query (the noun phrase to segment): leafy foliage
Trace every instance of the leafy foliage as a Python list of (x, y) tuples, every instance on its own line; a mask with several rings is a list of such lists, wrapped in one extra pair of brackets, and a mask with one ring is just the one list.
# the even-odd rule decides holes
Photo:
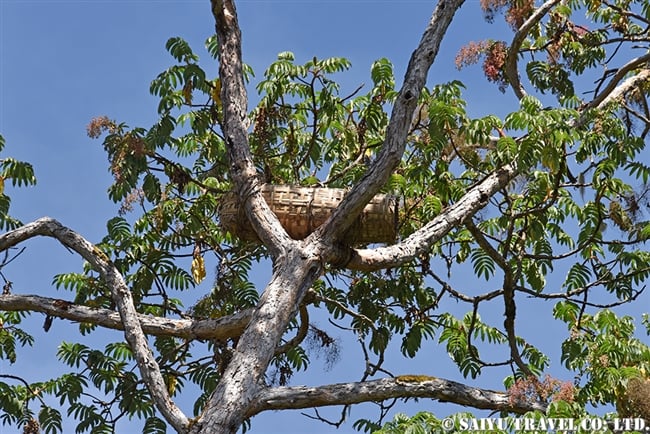
[[(20, 221), (10, 216), (9, 211), (11, 200), (9, 196), (5, 193), (5, 187), (7, 180), (11, 180), (11, 185), (17, 187), (27, 186), (36, 184), (36, 179), (32, 165), (27, 162), (22, 162), (10, 157), (0, 158), (0, 229), (8, 230), (13, 229), (21, 225)], [(4, 150), (5, 142), (4, 137), (0, 134), (0, 152)]]
[[(330, 267), (309, 292), (306, 303), (327, 310), (334, 322), (354, 334), (366, 359), (362, 381), (386, 371), (383, 362), (394, 341), (407, 359), (433, 348), (444, 349), (463, 377), (473, 379), (502, 365), (508, 368), (505, 382), (513, 398), (548, 402), (548, 416), (585, 417), (588, 404), (617, 405), (619, 414), (629, 414), (628, 384), (649, 379), (650, 349), (634, 335), (635, 322), (608, 309), (636, 300), (650, 277), (650, 254), (645, 250), (650, 231), (647, 220), (650, 168), (642, 158), (648, 135), (647, 84), (627, 89), (610, 104), (601, 104), (612, 92), (609, 69), (596, 82), (592, 101), (585, 99), (585, 74), (607, 65), (634, 42), (647, 39), (650, 6), (644, 1), (633, 13), (629, 2), (560, 2), (511, 44), (490, 40), (468, 46), (456, 61), (466, 67), (484, 56), (483, 72), (505, 90), (516, 81), (507, 70), (515, 58), (526, 62), (519, 105), (505, 115), (470, 116), (463, 83), (454, 80), (424, 88), (409, 129), (404, 156), (382, 191), (399, 198), (399, 240), (407, 239), (459, 201), (475, 184), (510, 164), (520, 173), (508, 187), (485, 199), (485, 210), (461, 223), (411, 263), (392, 269), (364, 272)], [(199, 57), (184, 39), (174, 36), (165, 45), (175, 63), (153, 79), (149, 90), (158, 100), (158, 121), (147, 130), (99, 116), (90, 122), (88, 136), (102, 138), (114, 180), (108, 194), (121, 211), (106, 223), (106, 234), (95, 248), (110, 259), (126, 280), (139, 313), (166, 318), (221, 319), (256, 306), (260, 298), (253, 270), (271, 259), (266, 247), (239, 239), (222, 228), (218, 211), (232, 185), (223, 126), (222, 82), (201, 68)], [(293, 53), (283, 51), (255, 84), (260, 102), (249, 112), (251, 156), (264, 183), (346, 188), (360, 180), (381, 149), (397, 94), (393, 65), (385, 58), (372, 63), (369, 88), (345, 89), (334, 79), (352, 66), (348, 60), (338, 57), (297, 62)], [(34, 419), (33, 405), (39, 405), (38, 422), (45, 433), (61, 432), (63, 410), (45, 405), (42, 396), (52, 397), (77, 424), (77, 432), (112, 432), (121, 417), (139, 418), (146, 433), (166, 432), (166, 423), (158, 416), (144, 382), (136, 375), (133, 355), (126, 342), (108, 342), (102, 350), (80, 343), (62, 342), (56, 356), (70, 370), (58, 378), (31, 384), (0, 376), (1, 423), (23, 425)], [(159, 336), (149, 338), (171, 398), (195, 390), (193, 412), (201, 415), (232, 357), (238, 338), (205, 341)], [(525, 295), (538, 301), (555, 299), (554, 318), (567, 324), (568, 334), (562, 345), (562, 363), (577, 375), (574, 384), (541, 379), (551, 363), (532, 336), (519, 336), (516, 306)], [(295, 372), (306, 370), (320, 351), (336, 354), (336, 339), (310, 322), (304, 305), (300, 316), (290, 323), (267, 376), (268, 384), (289, 384)], [(110, 288), (86, 262), (81, 272), (55, 275), (52, 285), (73, 295), (73, 304), (115, 310)], [(428, 412), (410, 417), (400, 415), (381, 426), (382, 421), (360, 420), (353, 427), (364, 432), (436, 432), (442, 421)], [(0, 358), (15, 364), (19, 346), (31, 345), (34, 339), (19, 327), (24, 313), (4, 312), (0, 314)], [(489, 19), (504, 8), (508, 24), (516, 29), (533, 16), (533, 2), (485, 1), (481, 2)], [(31, 165), (7, 158), (0, 160), (0, 189), (9, 178), (18, 187), (36, 183)], [(10, 202), (0, 190), (0, 224), (7, 230), (20, 225), (7, 214)], [(614, 86), (643, 67), (635, 62), (619, 66), (624, 72)], [(491, 320), (492, 301), (504, 308), (505, 320)], [(216, 37), (206, 40), (206, 53), (217, 59)], [(585, 11), (593, 29), (577, 23), (576, 13)], [(498, 347), (503, 360), (487, 361), (484, 355)], [(80, 324), (81, 335), (95, 333), (94, 324)], [(184, 307), (180, 299), (190, 294), (196, 302)], [(610, 52), (613, 40), (626, 47)], [(251, 81), (254, 73), (246, 66), (244, 76)]]

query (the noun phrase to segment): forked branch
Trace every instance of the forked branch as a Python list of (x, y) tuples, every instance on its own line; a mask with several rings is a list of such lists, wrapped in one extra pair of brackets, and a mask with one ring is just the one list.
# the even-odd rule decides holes
[(469, 190), (458, 202), (454, 203), (428, 223), (401, 242), (394, 245), (372, 249), (360, 249), (354, 250), (352, 257), (346, 268), (367, 271), (399, 266), (409, 262), (430, 249), (433, 244), (439, 240), (455, 227), (470, 218), (479, 210), (487, 205), (489, 198), (508, 184), (518, 173), (514, 165), (505, 165), (481, 181)]
[(260, 183), (250, 150), (246, 122), (247, 116), (247, 94), (244, 82), (241, 51), (241, 34), (238, 23), (234, 0), (212, 0), (211, 4), (216, 23), (216, 32), (219, 43), (219, 75), (221, 79), (221, 97), (223, 104), (223, 123), (222, 127), (229, 158), (230, 172), (236, 191), (249, 219), (259, 238), (270, 249), (272, 256), (277, 257), (292, 241), (262, 196), (260, 189)]
[(331, 216), (311, 237), (320, 238), (330, 241), (336, 241), (344, 234), (370, 200), (385, 184), (401, 160), (406, 146), (407, 137), (420, 94), (425, 85), (428, 72), (438, 52), (440, 44), (456, 12), (465, 0), (441, 0), (436, 7), (419, 44), (412, 55), (407, 68), (403, 85), (396, 99), (386, 131), (385, 139), (377, 158), (357, 184), (351, 189)]
[(112, 292), (112, 297), (117, 307), (124, 330), (125, 337), (133, 353), (141, 374), (158, 409), (171, 425), (180, 433), (185, 432), (188, 425), (188, 419), (170, 398), (158, 365), (148, 344), (147, 339), (140, 324), (131, 293), (122, 276), (106, 255), (94, 245), (77, 233), (51, 218), (45, 217), (0, 235), (0, 251), (4, 251), (26, 240), (39, 236), (44, 236), (57, 239), (60, 243), (74, 251), (86, 260), (100, 275)]

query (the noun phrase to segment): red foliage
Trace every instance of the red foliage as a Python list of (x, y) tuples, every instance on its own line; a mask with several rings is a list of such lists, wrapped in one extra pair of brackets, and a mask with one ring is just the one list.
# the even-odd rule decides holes
[(514, 30), (520, 28), (523, 23), (530, 17), (534, 10), (534, 0), (516, 0), (510, 2), (510, 8), (507, 10), (505, 18), (507, 23), (508, 22)]
[(497, 83), (503, 92), (508, 83), (504, 68), (507, 55), (507, 47), (505, 42), (501, 41), (486, 40), (478, 42), (471, 41), (465, 46), (460, 49), (455, 58), (455, 64), (458, 69), (473, 64), (477, 63), (480, 58), (484, 56), (483, 67), (483, 71), (489, 81)]
[(488, 22), (493, 22), (495, 14), (499, 12), (503, 8), (509, 4), (509, 0), (480, 0), (480, 5), (484, 12), (485, 18)]

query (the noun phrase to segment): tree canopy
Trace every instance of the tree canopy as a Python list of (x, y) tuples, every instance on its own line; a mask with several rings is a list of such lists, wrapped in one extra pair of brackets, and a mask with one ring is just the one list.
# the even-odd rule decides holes
[[(469, 413), (490, 410), (512, 418), (549, 416), (580, 419), (604, 407), (614, 416), (650, 419), (650, 350), (639, 336), (650, 334), (650, 318), (620, 315), (616, 308), (641, 301), (650, 273), (649, 164), (645, 155), (650, 122), (649, 91), (650, 1), (481, 0), (485, 20), (505, 19), (512, 29), (511, 40), (468, 41), (455, 60), (459, 69), (481, 64), (487, 84), (517, 98), (507, 113), (473, 118), (467, 109), (474, 99), (459, 80), (427, 76), (460, 7), (480, 7), (460, 0), (439, 0), (401, 79), (396, 78), (390, 59), (376, 59), (370, 71), (370, 86), (342, 90), (337, 78), (352, 66), (344, 56), (298, 62), (292, 52), (282, 52), (265, 71), (254, 71), (242, 61), (242, 36), (234, 0), (211, 0), (216, 32), (204, 45), (219, 71), (208, 69), (187, 41), (174, 36), (165, 43), (173, 63), (152, 80), (149, 91), (158, 99), (158, 120), (149, 127), (133, 127), (125, 120), (97, 116), (88, 123), (87, 135), (102, 141), (113, 180), (107, 196), (121, 208), (107, 223), (105, 237), (96, 244), (49, 216), (25, 223), (12, 216), (4, 184), (22, 187), (37, 182), (32, 165), (3, 155), (0, 163), (0, 212), (3, 292), (0, 296), (0, 359), (19, 364), (21, 347), (38, 344), (22, 325), (30, 313), (44, 313), (46, 332), (56, 317), (77, 323), (79, 335), (91, 335), (101, 328), (122, 330), (125, 339), (93, 346), (64, 340), (52, 356), (65, 365), (67, 372), (54, 379), (38, 380), (0, 373), (0, 422), (31, 432), (61, 433), (63, 417), (76, 420), (77, 432), (113, 432), (120, 418), (140, 419), (143, 432), (231, 433), (243, 428), (256, 430), (254, 416), (264, 411), (342, 406), (341, 419), (323, 422), (342, 426), (352, 405), (364, 402), (379, 403), (377, 416), (350, 422), (362, 432), (436, 431), (447, 414), (420, 413), (386, 418), (396, 399), (425, 398), (466, 406)], [(4, 266), (21, 259), (21, 244), (34, 237), (51, 237), (83, 259), (83, 271), (53, 276), (62, 298), (12, 292), (13, 279)], [(295, 372), (307, 370), (317, 352), (334, 364), (342, 351), (332, 334), (342, 329), (357, 339), (364, 357), (337, 362), (358, 365), (364, 374), (345, 383), (302, 386), (291, 383)], [(565, 325), (565, 335), (557, 337), (558, 361), (539, 348), (539, 335), (519, 333), (521, 304), (552, 304), (554, 321)], [(449, 357), (458, 368), (457, 378), (441, 378), (431, 372), (409, 372), (407, 361), (425, 350), (436, 358)], [(386, 353), (397, 344), (405, 360), (403, 373), (385, 368)], [(215, 279), (192, 306), (183, 306), (181, 294), (204, 289), (211, 274)], [(478, 387), (480, 378), (501, 374), (502, 391)], [(572, 378), (556, 378), (548, 373), (552, 360), (572, 372)], [(259, 268), (269, 268), (270, 279), (263, 288), (252, 279)], [(314, 324), (309, 318), (317, 311), (329, 317), (331, 325)], [(178, 400), (193, 400), (191, 415), (181, 410)], [(451, 302), (463, 306), (461, 316), (449, 311)], [(250, 108), (249, 92), (260, 95)]]

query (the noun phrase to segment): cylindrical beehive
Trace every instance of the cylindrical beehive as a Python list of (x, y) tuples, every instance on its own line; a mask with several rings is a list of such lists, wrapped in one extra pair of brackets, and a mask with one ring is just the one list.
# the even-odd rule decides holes
[[(303, 239), (325, 222), (344, 197), (346, 190), (330, 188), (316, 188), (286, 185), (273, 185), (265, 184), (262, 188), (262, 195), (289, 235), (295, 239)], [(346, 235), (346, 240), (353, 244), (388, 243), (394, 242), (397, 233), (398, 201), (396, 197), (388, 195), (376, 195), (366, 206)], [(236, 194), (232, 192), (224, 196), (219, 211), (222, 227), (241, 239), (254, 241), (258, 238), (239, 203)]]

